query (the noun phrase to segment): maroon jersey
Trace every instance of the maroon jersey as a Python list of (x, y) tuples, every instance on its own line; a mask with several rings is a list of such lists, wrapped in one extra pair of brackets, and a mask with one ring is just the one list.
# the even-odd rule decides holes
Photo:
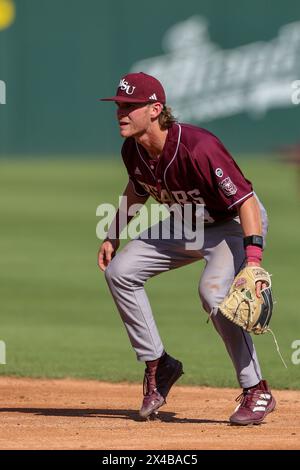
[(205, 208), (205, 219), (207, 223), (211, 223), (231, 218), (237, 215), (237, 207), (254, 194), (251, 182), (246, 179), (237, 164), (218, 138), (208, 131), (198, 127), (186, 124), (174, 123), (168, 132), (162, 155), (156, 160), (151, 159), (146, 150), (132, 138), (126, 138), (122, 148), (122, 156), (137, 195), (152, 195), (158, 202), (170, 205), (176, 203), (182, 205), (187, 203), (204, 204)]

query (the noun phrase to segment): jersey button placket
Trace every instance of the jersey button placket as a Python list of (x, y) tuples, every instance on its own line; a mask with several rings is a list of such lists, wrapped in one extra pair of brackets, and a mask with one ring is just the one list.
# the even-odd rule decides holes
[(160, 200), (161, 198), (161, 190), (162, 192), (161, 184), (162, 180), (161, 179), (157, 179), (156, 182), (157, 189), (159, 196)]
[(162, 183), (162, 175), (160, 171), (161, 165), (162, 167), (161, 163), (162, 159), (160, 158), (157, 163), (156, 165), (155, 172), (156, 185), (158, 193), (160, 199), (161, 201)]

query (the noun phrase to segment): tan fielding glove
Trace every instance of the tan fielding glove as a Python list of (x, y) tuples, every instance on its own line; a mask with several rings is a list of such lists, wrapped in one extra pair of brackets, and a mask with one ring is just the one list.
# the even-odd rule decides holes
[[(268, 327), (272, 314), (273, 306), (273, 302), (271, 286), (271, 279), (269, 273), (259, 266), (248, 266), (241, 270), (235, 278), (228, 294), (218, 308), (225, 317), (250, 333), (258, 334), (262, 334), (268, 331)], [(268, 287), (261, 290), (261, 298), (256, 297), (256, 289), (255, 285), (257, 281), (267, 282)]]

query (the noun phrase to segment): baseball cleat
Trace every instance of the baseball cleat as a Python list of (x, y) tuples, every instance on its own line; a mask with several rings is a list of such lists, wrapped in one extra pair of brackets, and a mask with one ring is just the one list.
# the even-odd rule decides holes
[(147, 367), (145, 371), (143, 390), (144, 396), (142, 406), (139, 413), (141, 417), (146, 418), (155, 412), (166, 403), (166, 398), (172, 386), (180, 377), (183, 373), (183, 367), (181, 362), (173, 358), (166, 353), (165, 353), (159, 361), (154, 373), (152, 373), (151, 368)]
[(181, 362), (175, 359), (167, 354), (164, 355), (164, 361), (160, 364), (158, 366), (156, 374), (157, 389), (164, 398), (166, 400), (168, 394), (170, 390), (173, 385), (183, 374), (183, 366)]
[(261, 424), (267, 415), (275, 409), (276, 402), (269, 389), (266, 380), (261, 380), (254, 388), (246, 389), (237, 397), (236, 401), (241, 401), (235, 411), (229, 419), (231, 424), (236, 425), (256, 425)]
[(146, 418), (145, 417), (146, 421), (158, 421), (159, 419), (159, 415), (158, 411), (156, 411), (154, 412)]
[(151, 416), (159, 408), (164, 404), (165, 404), (165, 400), (156, 389), (154, 390), (153, 390), (151, 394), (145, 395), (143, 401), (142, 406), (139, 412), (140, 416), (143, 418), (147, 418)]

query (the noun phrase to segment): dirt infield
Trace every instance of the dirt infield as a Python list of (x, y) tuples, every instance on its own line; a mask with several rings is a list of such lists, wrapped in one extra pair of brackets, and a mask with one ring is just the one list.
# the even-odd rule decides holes
[(140, 421), (137, 410), (140, 404), (142, 390), (141, 385), (125, 384), (111, 384), (94, 381), (70, 380), (45, 380), (8, 378), (0, 377), (0, 409), (1, 413), (0, 440), (0, 449), (132, 449), (185, 450), (196, 449), (300, 449), (300, 391), (278, 391), (274, 393), (278, 405), (276, 411), (268, 415), (265, 423), (259, 426), (238, 427), (229, 425), (228, 417), (236, 406), (234, 399), (240, 392), (236, 389), (217, 389), (197, 387), (175, 386), (170, 393), (168, 403), (159, 412), (160, 420), (148, 422)]

